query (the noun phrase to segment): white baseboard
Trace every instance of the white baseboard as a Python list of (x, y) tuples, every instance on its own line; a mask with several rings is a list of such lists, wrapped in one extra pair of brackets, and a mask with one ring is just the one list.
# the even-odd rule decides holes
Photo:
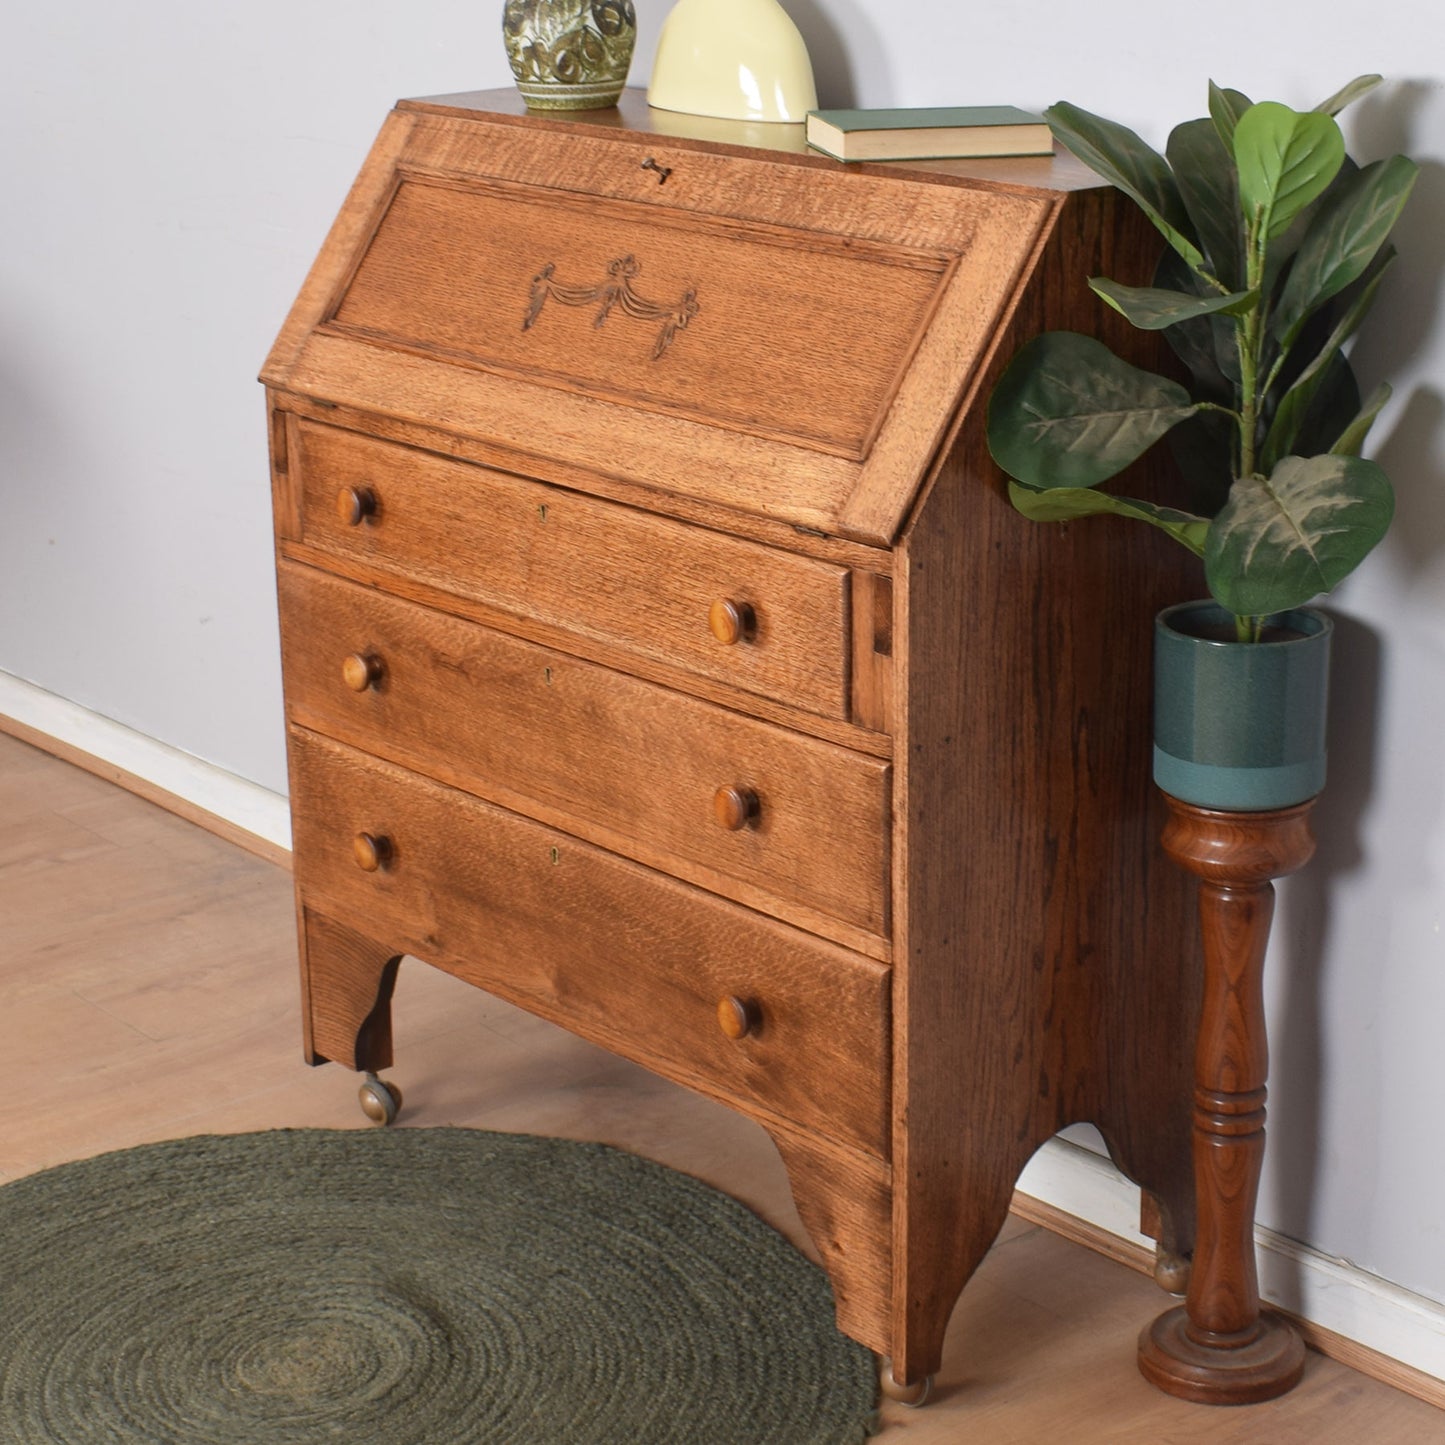
[[(1445, 1305), (1262, 1227), (1256, 1233), (1261, 1297), (1318, 1326), (1441, 1381), (1445, 1381)], [(0, 671), (0, 715), (103, 762), (279, 848), (290, 850), (290, 818), (285, 797)], [(1139, 1193), (1104, 1156), (1058, 1138), (1045, 1144), (1031, 1161), (1017, 1187), (1023, 1193), (1131, 1243), (1153, 1247), (1138, 1230)]]
[[(1410, 1291), (1342, 1259), (1331, 1257), (1265, 1227), (1256, 1227), (1256, 1243), (1260, 1293), (1266, 1302), (1433, 1378), (1445, 1382), (1445, 1305)], [(1031, 1160), (1017, 1186), (1022, 1193), (1128, 1241), (1152, 1248), (1152, 1242), (1138, 1231), (1139, 1191), (1104, 1156), (1060, 1138), (1047, 1142)]]
[(290, 850), (290, 811), (285, 797), (9, 674), (0, 671), (0, 715), (141, 781), (280, 849)]

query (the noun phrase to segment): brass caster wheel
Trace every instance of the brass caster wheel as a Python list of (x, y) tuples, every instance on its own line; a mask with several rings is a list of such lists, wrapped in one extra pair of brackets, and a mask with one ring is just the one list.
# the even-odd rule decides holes
[(880, 1361), (880, 1389), (886, 1399), (901, 1403), (911, 1408), (921, 1408), (931, 1396), (934, 1377), (930, 1375), (910, 1384), (902, 1384), (894, 1376), (891, 1359), (885, 1358)]
[(1153, 1270), (1153, 1277), (1160, 1288), (1171, 1295), (1182, 1296), (1187, 1294), (1192, 1263), (1189, 1258), (1157, 1246)]
[(379, 1079), (374, 1073), (368, 1072), (358, 1091), (359, 1100), (363, 1111), (372, 1122), (382, 1126), (389, 1126), (397, 1117), (402, 1104), (402, 1093), (395, 1083)]

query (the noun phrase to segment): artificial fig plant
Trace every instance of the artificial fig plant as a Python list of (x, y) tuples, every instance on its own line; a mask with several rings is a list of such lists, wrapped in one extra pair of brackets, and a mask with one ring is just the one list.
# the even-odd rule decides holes
[[(1393, 489), (1381, 467), (1359, 456), (1367, 433), (1390, 393), (1383, 385), (1363, 401), (1343, 348), (1365, 317), (1394, 254), (1387, 238), (1410, 193), (1418, 168), (1402, 155), (1359, 168), (1347, 156), (1336, 114), (1380, 81), (1367, 75), (1304, 113), (1209, 84), (1209, 115), (1174, 128), (1162, 157), (1129, 129), (1062, 102), (1045, 112), (1057, 140), (1136, 202), (1168, 243), (1151, 288), (1091, 278), (1092, 290), (1137, 328), (1164, 333), (1191, 385), (1133, 367), (1094, 338), (1070, 332), (1045, 333), (1024, 345), (1002, 376), (989, 403), (988, 442), (994, 458), (1011, 479), (1010, 500), (1030, 519), (1059, 521), (1108, 512), (1150, 522), (1202, 557), (1210, 593), (1235, 619), (1240, 641), (1258, 640), (1267, 616), (1303, 605), (1343, 580), (1382, 538), (1393, 516)], [(1184, 474), (1211, 500), (1195, 513), (1098, 490), (1168, 433)]]

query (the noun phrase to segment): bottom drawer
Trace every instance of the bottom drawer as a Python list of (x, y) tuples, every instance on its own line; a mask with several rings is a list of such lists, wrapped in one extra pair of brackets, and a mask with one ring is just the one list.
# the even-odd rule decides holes
[(889, 1063), (889, 971), (886, 967), (494, 806), (298, 728), (291, 731), (295, 870), (304, 897), (349, 926), (528, 1008), (666, 1076), (758, 1111), (778, 1115), (879, 1155), (886, 1154)]

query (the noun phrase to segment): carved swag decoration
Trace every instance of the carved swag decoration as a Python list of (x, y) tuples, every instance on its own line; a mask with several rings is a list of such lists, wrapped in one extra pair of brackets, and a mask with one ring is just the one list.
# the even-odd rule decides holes
[(555, 263), (547, 263), (533, 279), (529, 305), (522, 329), (529, 330), (537, 320), (546, 301), (550, 297), (565, 305), (578, 307), (599, 303), (593, 323), (595, 328), (601, 328), (614, 308), (619, 307), (626, 314), (638, 319), (663, 323), (650, 354), (653, 360), (661, 359), (679, 330), (684, 329), (700, 310), (694, 289), (687, 289), (675, 306), (648, 300), (633, 289), (632, 280), (640, 274), (641, 264), (631, 254), (609, 262), (607, 279), (594, 286), (572, 286), (561, 284), (554, 279)]

